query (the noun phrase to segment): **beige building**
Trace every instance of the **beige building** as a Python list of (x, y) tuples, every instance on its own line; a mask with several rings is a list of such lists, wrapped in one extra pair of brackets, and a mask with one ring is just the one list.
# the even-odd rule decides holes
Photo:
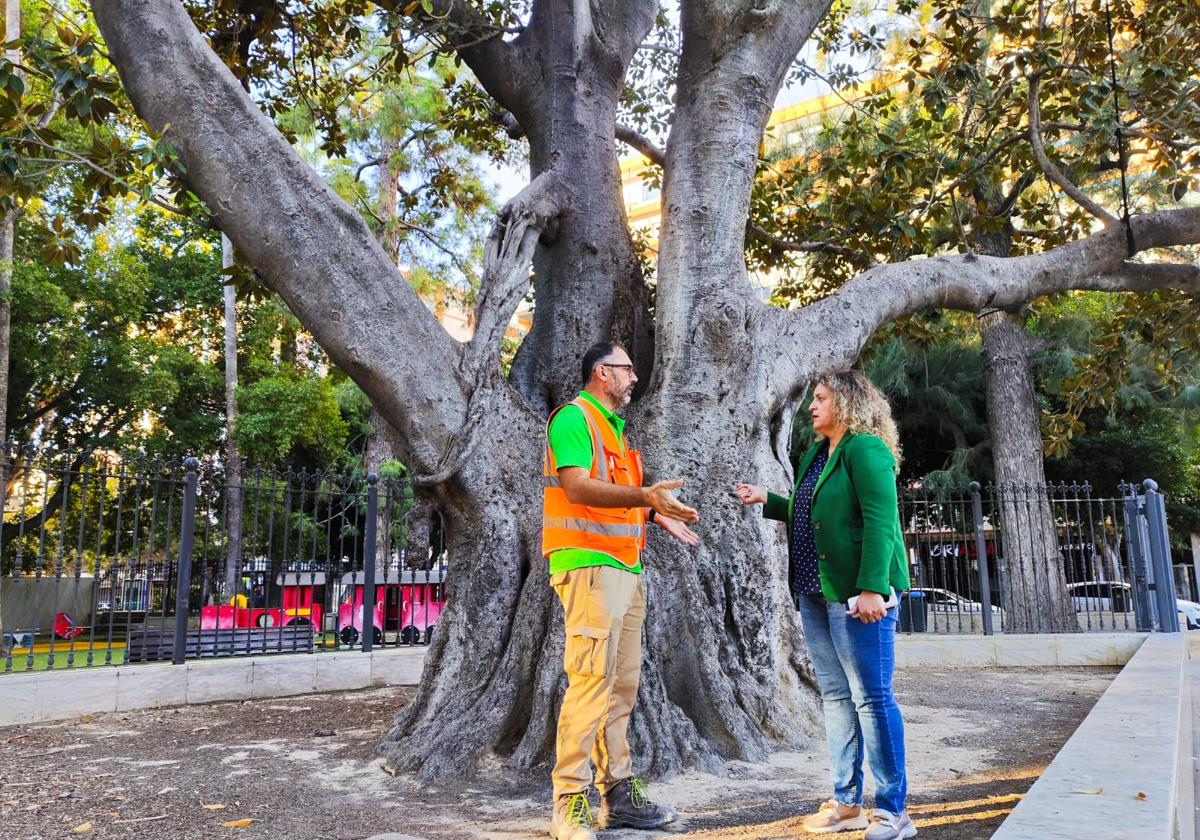
[[(473, 337), (475, 326), (475, 315), (473, 307), (468, 307), (460, 297), (448, 294), (442, 289), (432, 295), (422, 295), (421, 298), (450, 335), (459, 342), (467, 342)], [(532, 325), (533, 309), (523, 300), (511, 319), (506, 331), (506, 337), (514, 341), (519, 341), (525, 337)]]

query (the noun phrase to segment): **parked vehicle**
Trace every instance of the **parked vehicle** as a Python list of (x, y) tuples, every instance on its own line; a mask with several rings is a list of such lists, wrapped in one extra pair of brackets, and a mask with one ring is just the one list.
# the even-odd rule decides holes
[(1096, 612), (1100, 611), (1119, 612), (1130, 612), (1133, 608), (1133, 600), (1130, 584), (1123, 582), (1101, 581), (1088, 581), (1068, 584), (1066, 588), (1071, 597), (1074, 609), (1078, 612)]
[(1176, 598), (1177, 611), (1185, 616), (1187, 629), (1200, 629), (1200, 603), (1198, 603)]
[[(1074, 609), (1078, 612), (1108, 611), (1115, 612), (1131, 612), (1133, 608), (1133, 597), (1130, 584), (1126, 582), (1100, 581), (1088, 581), (1068, 584), (1067, 589), (1071, 596)], [(1200, 603), (1176, 598), (1176, 610), (1184, 615), (1188, 629), (1200, 629)]]
[[(915, 587), (910, 591), (923, 594), (930, 612), (951, 614), (970, 613), (981, 614), (983, 610), (983, 604), (942, 588), (922, 587)], [(993, 615), (1001, 615), (1002, 609), (993, 603), (990, 608)]]

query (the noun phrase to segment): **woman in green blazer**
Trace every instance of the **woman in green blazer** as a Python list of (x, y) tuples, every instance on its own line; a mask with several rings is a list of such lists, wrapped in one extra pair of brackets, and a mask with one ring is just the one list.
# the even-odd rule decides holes
[[(835, 796), (803, 822), (806, 832), (828, 833), (866, 828), (866, 840), (892, 840), (916, 836), (916, 829), (905, 811), (906, 787), (903, 722), (892, 691), (896, 624), (895, 594), (910, 588), (905, 547), (897, 507), (896, 474), (900, 456), (895, 424), (884, 395), (858, 371), (840, 371), (817, 377), (810, 412), (818, 440), (803, 458), (792, 493), (786, 498), (745, 482), (735, 488), (743, 504), (764, 504), (765, 517), (786, 522), (789, 530), (789, 587), (799, 613), (822, 698)], [(876, 807), (869, 817), (862, 807), (864, 753), (876, 780)]]

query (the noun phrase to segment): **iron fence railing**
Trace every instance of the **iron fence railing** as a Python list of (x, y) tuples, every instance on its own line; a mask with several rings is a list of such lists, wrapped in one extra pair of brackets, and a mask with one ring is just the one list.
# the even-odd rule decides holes
[(900, 620), (902, 632), (971, 633), (1021, 633), (1177, 629), (1177, 608), (1163, 496), (1149, 479), (1142, 487), (1122, 484), (1117, 497), (1096, 496), (1087, 482), (1038, 486), (1001, 485), (905, 489), (900, 494), (900, 515), (905, 533), (913, 590), (900, 601)]
[[(358, 472), (250, 469), (232, 481), (217, 462), (144, 460), (9, 451), (0, 456), (0, 598), (8, 653), (0, 659), (0, 673), (207, 657), (349, 650), (429, 644), (446, 599), (446, 567), (424, 539), (411, 540), (416, 523), (411, 484), (400, 474), (378, 478)], [(1097, 496), (1088, 484), (901, 489), (899, 505), (913, 587), (900, 601), (901, 631), (957, 634), (1175, 629), (1175, 587), (1162, 494), (1150, 480), (1141, 487), (1122, 485), (1117, 496)]]
[[(175, 661), (212, 656), (342, 650), (428, 643), (445, 600), (445, 569), (429, 550), (418, 556), (408, 548), (413, 508), (411, 486), (401, 475), (379, 479), (355, 472), (247, 470), (238, 482), (230, 482), (216, 463), (129, 460), (97, 455), (84, 458), (33, 453), (10, 453), (0, 460), (0, 589), (7, 653), (0, 661), (0, 673), (167, 659)], [(228, 527), (233, 515), (240, 514), (240, 529)]]

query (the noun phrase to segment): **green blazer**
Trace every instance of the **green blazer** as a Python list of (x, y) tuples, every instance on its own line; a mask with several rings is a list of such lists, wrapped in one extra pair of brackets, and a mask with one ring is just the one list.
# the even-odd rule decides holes
[[(843, 602), (863, 591), (877, 592), (887, 597), (892, 587), (898, 592), (910, 589), (905, 543), (899, 519), (896, 485), (896, 462), (891, 452), (877, 436), (847, 432), (822, 471), (814, 489), (811, 512), (822, 593), (827, 600)], [(770, 492), (764, 510), (764, 517), (788, 523), (790, 536), (796, 487), (788, 499)], [(796, 475), (797, 487), (825, 441), (818, 441), (806, 454)]]

